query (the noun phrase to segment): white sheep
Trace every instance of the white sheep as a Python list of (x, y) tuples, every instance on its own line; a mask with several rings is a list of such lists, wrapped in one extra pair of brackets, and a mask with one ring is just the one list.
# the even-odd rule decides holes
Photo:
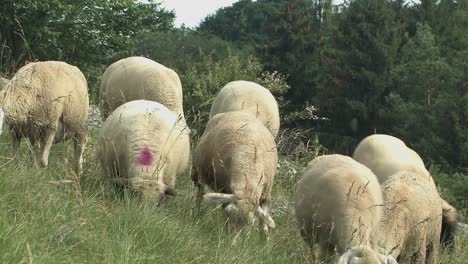
[(87, 138), (87, 127), (89, 100), (86, 79), (78, 68), (64, 62), (54, 61), (39, 62), (29, 63), (20, 69), (0, 93), (0, 108), (4, 112), (5, 123), (9, 125), (11, 132), (13, 155), (15, 155), (20, 144), (22, 137), (28, 137), (32, 145), (36, 148), (40, 140), (40, 151), (38, 157), (41, 166), (47, 167), (51, 145), (72, 138), (74, 143), (76, 160), (75, 172), (80, 173), (82, 165), (82, 157)]
[(280, 125), (280, 121), (278, 105), (276, 100), (269, 90), (258, 84), (248, 81), (234, 81), (225, 85), (214, 100), (210, 112), (210, 118), (219, 113), (235, 111), (242, 111), (252, 114), (254, 118), (258, 119), (262, 124), (266, 126), (273, 136), (276, 137), (278, 133)]
[(441, 200), (436, 188), (433, 184), (414, 172), (400, 171), (387, 179), (381, 186), (384, 197), (384, 214), (378, 226), (375, 238), (379, 247), (378, 251), (383, 254), (387, 255), (391, 255), (395, 258), (400, 258), (411, 257), (411, 263), (417, 264), (430, 263), (437, 263), (439, 250), (442, 215), (441, 216), (442, 207)]
[[(271, 192), (276, 171), (278, 159), (275, 141), (270, 132), (250, 115), (242, 112), (230, 112), (217, 114), (209, 120), (208, 124), (195, 149), (192, 167), (192, 179), (198, 190), (198, 197), (197, 202), (199, 207), (202, 197), (210, 203), (222, 204), (228, 220), (228, 230), (237, 232), (245, 225), (254, 221), (255, 217), (260, 220), (260, 224), (266, 234), (270, 229), (275, 228), (275, 223), (269, 213), (269, 208), (271, 201)], [(214, 192), (203, 195), (205, 184), (209, 186)]]
[(164, 105), (169, 109), (182, 117), (184, 121), (182, 85), (176, 72), (169, 68), (150, 59), (143, 57), (128, 57), (113, 63), (104, 72), (100, 85), (100, 106), (103, 117), (105, 118), (120, 105), (130, 101), (144, 99), (158, 102)]
[[(392, 259), (376, 252), (373, 236), (383, 213), (382, 209), (383, 201), (381, 190), (377, 178), (368, 168), (349, 157), (337, 154), (317, 157), (310, 162), (305, 170), (294, 195), (294, 210), (295, 218), (302, 236), (311, 248), (318, 247), (319, 251), (314, 255), (315, 261), (321, 261), (334, 254), (335, 249), (342, 255), (338, 263), (386, 263)], [(355, 251), (361, 253), (355, 255)]]
[(374, 134), (363, 139), (356, 148), (353, 154), (353, 158), (357, 161), (365, 165), (373, 171), (381, 183), (385, 182), (387, 178), (399, 171), (411, 171), (417, 173), (432, 182), (432, 178), (426, 168), (422, 159), (415, 151), (410, 148), (401, 140), (393, 136), (382, 134)]
[(145, 199), (161, 201), (168, 195), (175, 195), (174, 187), (176, 176), (185, 172), (188, 167), (190, 152), (189, 132), (184, 122), (165, 106), (157, 102), (144, 100), (134, 100), (118, 107), (103, 123), (97, 141), (97, 156), (105, 173), (116, 186), (127, 187), (132, 190), (141, 193)]
[[(434, 180), (425, 166), (421, 158), (415, 151), (410, 148), (401, 140), (393, 136), (382, 134), (374, 134), (365, 138), (359, 143), (354, 152), (353, 157), (355, 160), (365, 165), (373, 171), (382, 184), (392, 175), (400, 171), (410, 171), (419, 175), (435, 186)], [(449, 248), (454, 249), (454, 239), (458, 218), (457, 210), (442, 198), (443, 221), (441, 237), (441, 243)]]

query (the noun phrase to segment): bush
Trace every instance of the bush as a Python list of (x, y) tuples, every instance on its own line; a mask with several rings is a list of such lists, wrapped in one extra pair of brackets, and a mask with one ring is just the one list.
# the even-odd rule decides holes
[(468, 175), (460, 173), (449, 174), (441, 171), (441, 167), (436, 165), (430, 166), (430, 171), (438, 187), (442, 197), (458, 209), (467, 210), (468, 208), (468, 184), (467, 186), (468, 179)]

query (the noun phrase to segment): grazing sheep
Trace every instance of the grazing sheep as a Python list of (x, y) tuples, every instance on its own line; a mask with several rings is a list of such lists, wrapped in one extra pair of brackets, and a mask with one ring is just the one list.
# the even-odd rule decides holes
[(356, 148), (353, 154), (353, 158), (357, 161), (365, 165), (373, 171), (381, 183), (385, 182), (387, 178), (399, 171), (412, 171), (432, 181), (432, 178), (425, 167), (424, 163), (418, 154), (407, 146), (403, 141), (393, 136), (381, 134), (374, 134), (363, 139)]
[(278, 106), (276, 100), (269, 90), (256, 83), (247, 81), (234, 81), (225, 85), (221, 90), (213, 102), (210, 113), (210, 118), (219, 113), (235, 111), (243, 111), (251, 114), (263, 124), (271, 133), (275, 138), (277, 135), (279, 130), (280, 122)]
[[(342, 255), (339, 263), (387, 263), (388, 258), (374, 251), (373, 234), (383, 214), (382, 210), (383, 200), (380, 186), (376, 177), (368, 168), (346, 156), (336, 154), (317, 157), (309, 163), (301, 179), (298, 183), (298, 187), (294, 195), (294, 214), (302, 236), (311, 247), (319, 246), (319, 252), (314, 256), (316, 261), (322, 261), (333, 254), (335, 249)], [(355, 250), (362, 253), (364, 248), (370, 254), (355, 254)]]
[(376, 241), (379, 246), (379, 252), (390, 255), (396, 258), (411, 257), (411, 263), (415, 264), (424, 263), (437, 263), (439, 249), (442, 217), (441, 214), (442, 209), (441, 200), (436, 188), (433, 184), (413, 172), (401, 171), (389, 177), (381, 186), (384, 197), (384, 215), (381, 220), (377, 229)]
[[(355, 160), (365, 165), (373, 171), (382, 184), (392, 175), (400, 171), (411, 171), (421, 176), (435, 186), (434, 180), (426, 168), (420, 156), (415, 151), (411, 149), (401, 140), (393, 136), (382, 134), (375, 134), (365, 138), (359, 143), (354, 152), (353, 157)], [(441, 198), (443, 214), (441, 240), (442, 244), (450, 249), (454, 249), (454, 240), (458, 218), (456, 209)]]
[(144, 99), (158, 102), (162, 104), (172, 111), (181, 116), (184, 122), (182, 85), (176, 72), (150, 59), (142, 57), (129, 57), (120, 60), (110, 65), (103, 74), (100, 86), (100, 106), (103, 117), (106, 118), (119, 106), (130, 101)]
[(97, 141), (97, 156), (106, 174), (117, 187), (128, 187), (132, 190), (141, 193), (145, 199), (161, 201), (168, 195), (175, 195), (174, 188), (176, 176), (186, 171), (189, 161), (190, 144), (186, 125), (171, 111), (161, 103), (145, 100), (135, 100), (119, 106), (106, 120), (102, 125)]
[(39, 140), (41, 146), (38, 154), (41, 167), (47, 167), (51, 145), (72, 138), (74, 143), (76, 160), (75, 171), (80, 174), (82, 163), (82, 157), (87, 138), (87, 126), (89, 102), (86, 79), (78, 68), (64, 62), (54, 61), (45, 61), (30, 63), (21, 68), (7, 85), (0, 93), (0, 107), (3, 111), (5, 116), (5, 123), (9, 125), (11, 132), (13, 155), (15, 155), (20, 144), (22, 137), (28, 137), (32, 145), (36, 148)]
[[(239, 231), (246, 223), (254, 221), (254, 214), (259, 220), (263, 229), (267, 234), (269, 228), (275, 228), (275, 223), (268, 212), (271, 200), (271, 192), (276, 171), (278, 158), (275, 141), (270, 132), (261, 124), (248, 114), (241, 112), (230, 112), (216, 115), (211, 118), (195, 149), (192, 172), (192, 180), (198, 188), (198, 206), (200, 206), (202, 197), (210, 203), (222, 204), (228, 220), (228, 231)], [(205, 184), (216, 192), (203, 195)]]

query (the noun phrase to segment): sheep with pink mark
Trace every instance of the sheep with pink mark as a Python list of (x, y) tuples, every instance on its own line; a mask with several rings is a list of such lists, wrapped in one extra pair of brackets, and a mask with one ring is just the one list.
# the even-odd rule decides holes
[(114, 185), (127, 188), (142, 194), (145, 199), (150, 200), (160, 201), (169, 196), (175, 195), (174, 186), (177, 175), (184, 173), (188, 167), (190, 151), (189, 132), (183, 120), (165, 106), (157, 102), (142, 100), (135, 100), (119, 106), (106, 120), (102, 125), (97, 141), (97, 155), (104, 171)]

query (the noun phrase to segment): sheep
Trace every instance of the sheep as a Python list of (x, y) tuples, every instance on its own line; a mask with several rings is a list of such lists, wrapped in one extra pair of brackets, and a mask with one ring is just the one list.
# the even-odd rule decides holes
[(241, 81), (232, 81), (224, 86), (214, 100), (211, 108), (209, 117), (211, 118), (219, 113), (235, 111), (244, 111), (251, 114), (267, 127), (275, 139), (279, 131), (280, 121), (278, 105), (276, 100), (269, 90), (260, 85), (253, 82), (245, 81), (239, 80)]
[(423, 161), (417, 153), (406, 145), (403, 141), (393, 136), (382, 134), (374, 134), (363, 139), (356, 148), (353, 154), (353, 158), (357, 161), (365, 165), (373, 171), (381, 183), (385, 182), (388, 177), (399, 171), (405, 170), (414, 172), (431, 181), (433, 180), (426, 168)]
[(411, 257), (411, 263), (437, 263), (440, 242), (442, 201), (435, 186), (429, 181), (426, 180), (416, 173), (407, 171), (400, 171), (388, 178), (381, 186), (384, 197), (384, 214), (377, 228), (376, 237), (379, 252), (386, 255), (391, 255), (395, 258)]
[(58, 61), (42, 61), (27, 64), (20, 69), (0, 93), (0, 108), (4, 113), (5, 122), (10, 127), (11, 133), (13, 157), (17, 153), (22, 137), (27, 137), (36, 150), (41, 167), (47, 167), (49, 153), (52, 145), (73, 138), (76, 161), (74, 167), (77, 174), (81, 172), (84, 148), (87, 141), (87, 126), (89, 102), (87, 84), (85, 77), (77, 67)]
[[(227, 228), (229, 232), (240, 234), (240, 230), (247, 224), (252, 224), (257, 218), (266, 236), (270, 229), (275, 228), (275, 223), (269, 212), (269, 208), (271, 201), (271, 192), (277, 167), (278, 159), (275, 141), (270, 132), (250, 115), (242, 112), (235, 112), (221, 113), (214, 116), (209, 120), (208, 124), (195, 149), (192, 167), (192, 181), (198, 189), (197, 204), (199, 208), (203, 199), (212, 204), (222, 204), (227, 218)], [(214, 192), (204, 194), (204, 185), (209, 186)]]
[[(410, 148), (401, 140), (393, 136), (382, 134), (374, 134), (363, 139), (358, 145), (354, 151), (353, 158), (357, 161), (365, 165), (373, 171), (382, 184), (392, 175), (400, 171), (410, 171), (416, 173), (430, 182), (435, 186), (434, 180), (426, 168), (421, 158), (415, 151)], [(441, 198), (443, 214), (441, 240), (442, 244), (450, 249), (454, 249), (454, 240), (458, 219), (457, 210), (447, 202)]]
[(160, 202), (176, 194), (174, 188), (176, 176), (183, 174), (188, 168), (190, 152), (190, 143), (186, 125), (176, 114), (160, 103), (146, 100), (134, 100), (119, 106), (102, 124), (97, 140), (97, 156), (104, 173), (117, 188), (128, 188), (134, 192), (142, 195), (144, 200)]
[(179, 78), (176, 72), (169, 68), (150, 59), (143, 57), (127, 57), (111, 64), (104, 72), (100, 85), (100, 106), (103, 118), (107, 118), (111, 112), (124, 103), (134, 100), (144, 99), (158, 102), (164, 105), (172, 111), (181, 116), (185, 123), (183, 108), (183, 99), (182, 86)]
[[(309, 163), (297, 185), (298, 186), (293, 198), (295, 219), (303, 238), (312, 249), (318, 247), (319, 251), (314, 253), (314, 258), (318, 262), (333, 254), (335, 248), (342, 255), (338, 263), (386, 263), (392, 259), (375, 251), (373, 236), (383, 214), (382, 208), (383, 198), (379, 183), (375, 175), (366, 167), (347, 156), (338, 154), (318, 156)], [(356, 254), (355, 251), (363, 252), (366, 254)]]

